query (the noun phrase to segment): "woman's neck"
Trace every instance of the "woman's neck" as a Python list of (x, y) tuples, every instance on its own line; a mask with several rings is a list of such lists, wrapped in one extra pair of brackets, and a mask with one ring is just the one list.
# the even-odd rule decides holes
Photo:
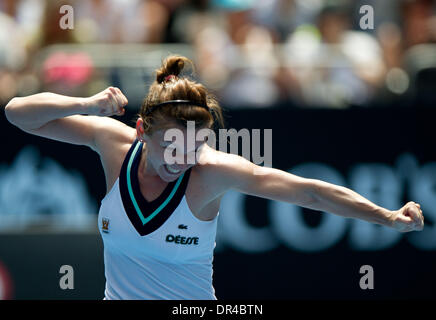
[(157, 172), (156, 171), (153, 167), (152, 165), (148, 165), (149, 162), (147, 158), (148, 153), (147, 152), (146, 145), (147, 144), (143, 143), (140, 162), (139, 167), (138, 169), (141, 176), (145, 176), (152, 177), (157, 176)]

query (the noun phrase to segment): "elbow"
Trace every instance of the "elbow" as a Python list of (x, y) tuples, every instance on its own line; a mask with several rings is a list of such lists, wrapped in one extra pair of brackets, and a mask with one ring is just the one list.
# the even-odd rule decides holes
[(12, 124), (16, 126), (18, 126), (17, 123), (17, 118), (16, 111), (18, 102), (20, 98), (16, 97), (15, 97), (9, 101), (4, 110), (5, 110), (5, 116), (8, 121)]
[(5, 110), (5, 115), (8, 121), (12, 123), (13, 117), (13, 109), (15, 104), (16, 106), (16, 102), (17, 98), (15, 97), (16, 98), (12, 98), (6, 106), (4, 110)]

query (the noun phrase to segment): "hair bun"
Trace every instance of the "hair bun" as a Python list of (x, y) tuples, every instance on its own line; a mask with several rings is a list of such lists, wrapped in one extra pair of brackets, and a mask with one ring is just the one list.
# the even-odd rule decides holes
[(178, 76), (184, 68), (186, 61), (192, 65), (192, 61), (185, 57), (180, 55), (171, 55), (166, 58), (162, 63), (161, 67), (156, 70), (156, 82), (161, 83), (172, 78), (171, 76)]

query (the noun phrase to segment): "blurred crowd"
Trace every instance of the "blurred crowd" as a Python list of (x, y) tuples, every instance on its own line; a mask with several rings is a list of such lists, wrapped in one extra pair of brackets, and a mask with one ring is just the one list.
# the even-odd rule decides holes
[[(198, 79), (213, 90), (223, 105), (229, 108), (266, 107), (280, 104), (301, 107), (346, 108), (352, 106), (370, 106), (402, 100), (402, 96), (419, 85), (426, 89), (419, 94), (434, 97), (436, 61), (436, 0), (258, 0), (0, 0), (0, 106), (14, 96), (46, 91), (75, 95), (86, 95), (106, 84), (111, 84), (110, 72), (99, 72), (88, 54), (79, 50), (86, 45), (100, 43), (128, 46), (137, 44), (150, 45), (180, 44), (191, 46)], [(37, 54), (52, 45), (77, 44), (79, 49), (73, 54), (55, 50), (36, 67)], [(70, 5), (74, 10), (74, 28), (65, 30), (60, 27), (61, 5)], [(368, 11), (360, 11), (365, 4), (373, 7), (374, 28), (362, 29), (362, 19)]]

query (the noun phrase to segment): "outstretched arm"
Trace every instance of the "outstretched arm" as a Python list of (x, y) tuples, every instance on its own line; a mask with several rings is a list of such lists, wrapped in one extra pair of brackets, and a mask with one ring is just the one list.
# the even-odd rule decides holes
[(401, 232), (416, 231), (422, 230), (424, 225), (422, 212), (418, 203), (410, 202), (400, 209), (392, 211), (377, 205), (355, 192), (347, 188), (329, 183), (320, 180), (303, 178), (277, 169), (260, 167), (239, 156), (215, 151), (216, 156), (211, 166), (215, 168), (211, 172), (221, 193), (231, 188), (247, 194), (261, 197), (273, 200), (289, 202), (300, 206), (320, 211), (324, 211), (345, 217), (359, 219), (374, 223), (391, 227)]
[(402, 232), (415, 231), (419, 231), (423, 229), (424, 223), (422, 212), (419, 205), (413, 202), (409, 202), (399, 210), (392, 211), (376, 205), (367, 199), (355, 192), (347, 188), (318, 180), (313, 180), (311, 191), (316, 200), (310, 209), (312, 209), (334, 213), (345, 217), (361, 219), (369, 222), (392, 227)]

